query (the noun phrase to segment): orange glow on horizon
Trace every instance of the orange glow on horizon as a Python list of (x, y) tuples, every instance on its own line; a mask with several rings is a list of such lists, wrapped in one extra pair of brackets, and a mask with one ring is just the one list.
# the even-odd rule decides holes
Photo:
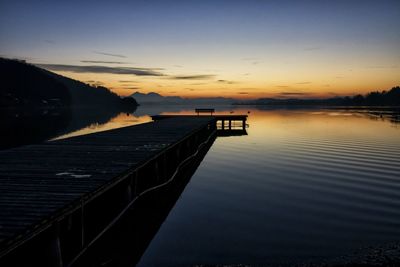
[(80, 73), (66, 72), (57, 71), (58, 74), (90, 84), (104, 86), (121, 96), (128, 96), (137, 91), (144, 93), (155, 92), (165, 96), (179, 96), (185, 98), (227, 97), (241, 100), (263, 98), (329, 98), (339, 96), (352, 96), (358, 94), (366, 94), (373, 91), (377, 91), (388, 90), (399, 85), (395, 70), (390, 73), (386, 73), (382, 76), (370, 76), (354, 75), (350, 78), (343, 78), (339, 77), (329, 78), (318, 77), (313, 80), (295, 76), (286, 78), (286, 80), (276, 79), (266, 79), (259, 75), (245, 79), (240, 77), (229, 79), (192, 80), (171, 80), (164, 77), (143, 77), (128, 75)]

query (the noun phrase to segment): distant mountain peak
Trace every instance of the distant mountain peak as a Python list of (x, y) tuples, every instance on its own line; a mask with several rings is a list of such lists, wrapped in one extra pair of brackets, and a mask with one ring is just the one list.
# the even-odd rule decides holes
[(157, 96), (161, 96), (161, 95), (155, 92), (150, 92), (146, 95)]
[(229, 98), (220, 97), (202, 98), (198, 98), (190, 99), (184, 98), (177, 96), (163, 96), (156, 92), (142, 93), (137, 91), (131, 95), (139, 104), (175, 104), (182, 105), (180, 104), (188, 105), (186, 104), (193, 105), (206, 105), (211, 104), (209, 105), (220, 104), (232, 104), (236, 100)]

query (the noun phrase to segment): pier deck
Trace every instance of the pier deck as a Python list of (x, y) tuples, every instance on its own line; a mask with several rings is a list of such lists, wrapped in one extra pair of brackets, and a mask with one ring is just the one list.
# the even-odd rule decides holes
[(206, 116), (173, 118), (92, 134), (0, 151), (0, 263), (15, 259), (26, 253), (38, 259), (53, 259), (47, 266), (69, 266), (127, 206), (141, 193), (166, 181), (175, 171), (180, 162), (195, 152), (201, 143), (207, 142), (216, 132), (215, 118)]
[[(157, 115), (151, 116), (154, 121), (157, 121), (172, 118), (196, 118), (203, 117), (214, 118), (220, 130), (228, 130), (239, 129), (243, 131), (245, 131), (246, 127), (247, 115), (235, 115), (231, 114), (227, 115), (213, 115), (212, 113), (209, 115)], [(239, 122), (238, 126), (235, 122)]]

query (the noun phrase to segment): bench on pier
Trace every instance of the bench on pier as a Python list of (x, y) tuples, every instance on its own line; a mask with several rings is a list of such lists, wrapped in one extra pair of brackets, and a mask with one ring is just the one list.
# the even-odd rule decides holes
[(215, 111), (215, 109), (210, 109), (200, 108), (196, 108), (195, 111), (199, 117), (200, 113), (210, 113), (211, 117)]

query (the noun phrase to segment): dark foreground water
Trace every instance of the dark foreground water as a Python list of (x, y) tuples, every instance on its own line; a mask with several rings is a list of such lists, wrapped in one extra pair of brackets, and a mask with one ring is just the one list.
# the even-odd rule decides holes
[[(383, 244), (400, 240), (400, 126), (381, 118), (346, 111), (312, 110), (273, 110), (259, 111), (251, 109), (249, 121), (248, 136), (218, 138), (213, 145), (173, 209), (141, 259), (139, 266), (191, 266), (197, 264), (268, 264), (330, 261), (340, 256), (354, 253), (358, 248)], [(246, 113), (247, 110), (238, 111), (234, 113)]]
[[(269, 265), (311, 262), (315, 263), (335, 261), (338, 257), (355, 253), (360, 248), (383, 245), (400, 241), (400, 124), (396, 123), (397, 117), (389, 116), (384, 112), (372, 112), (352, 110), (296, 109), (267, 109), (220, 107), (222, 113), (249, 114), (248, 136), (218, 137), (193, 176), (181, 196), (142, 257), (139, 266), (191, 266), (205, 264), (232, 264)], [(61, 138), (150, 121), (149, 115), (160, 113), (166, 109), (140, 107), (134, 114), (118, 114), (107, 121), (78, 123), (70, 123), (61, 130), (53, 131), (52, 138)], [(167, 107), (167, 113), (190, 113), (192, 108)]]

